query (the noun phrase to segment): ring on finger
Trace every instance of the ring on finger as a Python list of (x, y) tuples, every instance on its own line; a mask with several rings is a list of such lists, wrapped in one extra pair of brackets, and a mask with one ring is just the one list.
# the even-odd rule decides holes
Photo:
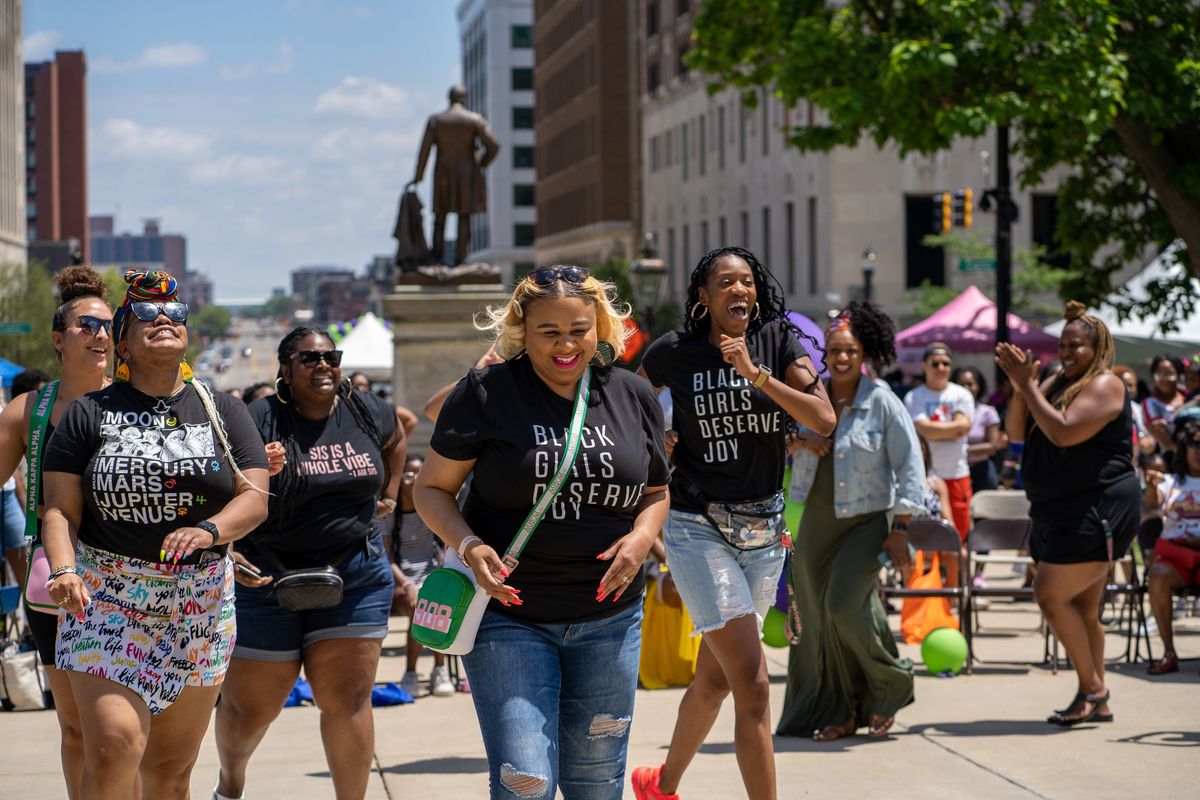
[(629, 576), (626, 576), (622, 577), (621, 581), (625, 584), (629, 583), (631, 579), (630, 578)]

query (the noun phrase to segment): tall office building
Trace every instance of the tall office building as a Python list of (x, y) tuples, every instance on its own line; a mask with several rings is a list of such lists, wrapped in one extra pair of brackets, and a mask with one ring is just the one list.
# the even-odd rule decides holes
[(500, 267), (506, 280), (515, 272), (522, 274), (533, 266), (536, 226), (534, 148), (535, 144), (533, 75), (534, 57), (532, 33), (533, 0), (462, 0), (457, 11), (463, 62), (462, 71), (468, 94), (467, 108), (485, 116), (501, 144), (501, 152), (486, 172), (489, 211), (473, 215), (471, 234), (472, 252), (465, 254), (465, 262), (488, 262)]
[(0, 0), (0, 263), (26, 263), (27, 235), (25, 200), (26, 181), (24, 135), (24, 74), (22, 64), (22, 0)]
[(598, 263), (615, 251), (632, 256), (639, 239), (638, 142), (637, 127), (635, 30), (636, 14), (632, 0), (536, 0), (534, 29), (537, 159), (537, 235), (535, 250), (537, 263)]
[[(926, 282), (956, 287), (994, 282), (993, 273), (962, 273), (940, 248), (927, 247), (922, 240), (934, 232), (933, 195), (973, 186), (978, 199), (989, 180), (988, 152), (995, 138), (956, 141), (950, 149), (931, 156), (900, 156), (895, 148), (878, 149), (869, 141), (823, 153), (802, 154), (786, 144), (786, 130), (819, 123), (821, 111), (803, 100), (790, 109), (770, 91), (760, 92), (753, 108), (731, 90), (708, 95), (705, 77), (689, 73), (684, 58), (691, 43), (691, 29), (702, 0), (647, 0), (638, 4), (638, 50), (644, 54), (639, 68), (644, 229), (655, 236), (659, 253), (669, 265), (672, 297), (681, 298), (695, 264), (709, 249), (725, 245), (744, 245), (767, 265), (784, 289), (789, 307), (821, 319), (828, 309), (865, 294), (864, 265), (871, 264), (872, 299), (893, 311), (902, 305), (905, 292)], [(1015, 193), (1021, 216), (1013, 230), (1015, 247), (1041, 244), (1053, 251), (1054, 195), (1058, 174), (1050, 174), (1041, 186)], [(978, 213), (974, 225), (990, 235), (994, 224), (992, 216)]]
[(53, 61), (25, 64), (25, 124), (28, 238), (30, 242), (59, 242), (76, 239), (85, 262), (89, 261), (86, 104), (86, 60), (83, 51), (58, 51)]
[(130, 269), (156, 269), (164, 271), (175, 277), (179, 284), (179, 294), (195, 311), (214, 302), (214, 289), (211, 280), (203, 273), (189, 269), (187, 263), (187, 244), (185, 235), (174, 233), (162, 233), (159, 219), (149, 218), (143, 219), (143, 229), (140, 234), (115, 232), (115, 221), (113, 215), (97, 215), (89, 218), (89, 236), (91, 244), (93, 265), (98, 269), (114, 268), (121, 274)]

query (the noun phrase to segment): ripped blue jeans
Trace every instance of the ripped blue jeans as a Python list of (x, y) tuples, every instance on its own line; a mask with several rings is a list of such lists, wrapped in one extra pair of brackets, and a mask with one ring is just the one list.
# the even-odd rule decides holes
[(518, 621), (492, 611), (485, 612), (472, 652), (462, 658), (469, 680), (489, 764), (490, 796), (493, 800), (555, 797), (556, 788), (569, 800), (618, 800), (622, 797), (629, 735), (637, 683), (641, 635), (642, 603), (631, 603), (625, 610), (604, 619), (576, 624), (535, 624)]

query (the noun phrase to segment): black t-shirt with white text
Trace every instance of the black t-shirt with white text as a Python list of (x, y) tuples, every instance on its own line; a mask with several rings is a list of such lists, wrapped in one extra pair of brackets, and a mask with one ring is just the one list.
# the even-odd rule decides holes
[[(309, 420), (291, 409), (282, 409), (276, 395), (259, 399), (250, 405), (250, 414), (264, 443), (277, 440), (276, 414), (289, 413), (301, 455), (300, 464), (287, 463), (285, 469), (298, 473), (301, 484), (292, 502), (296, 504), (279, 529), (271, 519), (252, 532), (238, 547), (254, 564), (270, 567), (271, 563), (261, 564), (255, 558), (257, 542), (267, 542), (272, 554), (288, 568), (319, 566), (335, 562), (375, 533), (376, 500), (386, 481), (386, 465), (378, 442), (359, 425), (345, 401), (339, 400), (326, 420)], [(356, 392), (364, 402), (384, 444), (392, 441), (397, 425), (394, 409), (372, 393)], [(272, 503), (281, 502), (277, 496), (282, 474), (271, 477)]]
[[(158, 400), (122, 381), (79, 398), (70, 405), (46, 446), (43, 471), (81, 475), (85, 500), (78, 539), (88, 545), (129, 557), (159, 562), (162, 539), (174, 530), (208, 518), (220, 511), (233, 496), (234, 476), (195, 388), (189, 384), (171, 401), (167, 413), (157, 413)], [(220, 392), (213, 392), (214, 406), (223, 421), (234, 461), (241, 470), (268, 467), (263, 442), (255, 430), (243, 402)], [(201, 557), (199, 551), (181, 563), (195, 563)]]
[[(671, 392), (673, 427), (680, 436), (672, 454), (676, 469), (671, 498), (671, 507), (700, 513), (708, 500), (747, 501), (763, 498), (780, 489), (786, 461), (787, 414), (767, 394), (739, 375), (705, 333), (669, 332), (650, 344), (641, 366), (655, 387), (664, 387)], [(767, 366), (777, 379), (783, 380), (788, 367), (808, 353), (791, 331), (780, 322), (769, 322), (747, 337), (751, 362)]]
[[(575, 463), (557, 497), (533, 533), (508, 584), (520, 590), (524, 606), (490, 606), (493, 610), (528, 622), (550, 624), (574, 623), (605, 617), (641, 599), (643, 584), (640, 569), (618, 603), (595, 600), (597, 588), (610, 563), (595, 557), (631, 530), (645, 487), (667, 485), (670, 475), (662, 435), (662, 411), (650, 385), (626, 370), (594, 367), (586, 416)], [(476, 461), (463, 514), (472, 531), (502, 556), (527, 515), (557, 471), (571, 419), (574, 401), (554, 393), (535, 373), (527, 357), (471, 371), (452, 392), (439, 415), (431, 447), (446, 459)]]

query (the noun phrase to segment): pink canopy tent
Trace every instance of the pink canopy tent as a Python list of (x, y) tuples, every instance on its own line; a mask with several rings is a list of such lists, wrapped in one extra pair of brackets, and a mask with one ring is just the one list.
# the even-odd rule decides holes
[[(946, 342), (956, 353), (990, 353), (995, 346), (996, 323), (996, 305), (975, 286), (970, 286), (930, 317), (898, 333), (895, 340), (903, 363), (911, 363), (915, 351), (917, 363), (925, 347), (936, 341)], [(1058, 338), (1044, 332), (1010, 312), (1008, 316), (1009, 340), (1015, 344), (1047, 358), (1054, 357), (1057, 351)]]

